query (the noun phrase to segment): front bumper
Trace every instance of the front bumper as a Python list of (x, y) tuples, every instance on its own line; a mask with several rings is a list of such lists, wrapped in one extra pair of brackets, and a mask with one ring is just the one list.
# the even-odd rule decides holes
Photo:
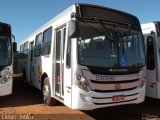
[[(137, 104), (143, 102), (145, 98), (145, 84), (142, 88), (138, 87), (136, 89), (127, 91), (119, 92), (106, 92), (108, 93), (100, 92), (93, 92), (95, 91), (85, 92), (85, 91), (81, 89), (76, 86), (72, 86), (72, 109), (90, 110), (100, 108), (113, 106), (129, 104)], [(124, 95), (125, 96), (125, 100), (113, 101), (113, 96), (118, 96), (120, 95)]]

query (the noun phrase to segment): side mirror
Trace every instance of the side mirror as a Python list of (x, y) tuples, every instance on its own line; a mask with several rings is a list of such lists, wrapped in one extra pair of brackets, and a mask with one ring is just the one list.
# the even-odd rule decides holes
[(13, 52), (17, 52), (17, 43), (15, 42), (13, 42)]
[(75, 37), (77, 33), (77, 21), (73, 20), (72, 20), (70, 21), (69, 22), (69, 26), (68, 30), (69, 28), (68, 33), (69, 37)]
[(12, 41), (15, 42), (15, 37), (12, 33)]
[(17, 43), (15, 41), (15, 37), (12, 33), (12, 38), (13, 44), (12, 42), (13, 46), (13, 52), (17, 52)]
[(148, 36), (147, 39), (147, 69), (152, 70), (156, 69), (155, 68), (155, 60), (154, 53), (155, 55), (154, 50), (154, 40), (152, 36)]
[(147, 39), (147, 41), (148, 43), (153, 42), (153, 37), (152, 36), (148, 36)]

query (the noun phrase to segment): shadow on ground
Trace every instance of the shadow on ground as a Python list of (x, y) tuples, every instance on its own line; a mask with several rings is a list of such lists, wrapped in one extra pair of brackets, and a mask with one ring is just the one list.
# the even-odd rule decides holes
[(34, 88), (30, 86), (26, 86), (24, 85), (21, 77), (17, 78), (19, 77), (15, 78), (14, 77), (13, 84), (13, 91), (12, 95), (4, 96), (0, 98), (0, 108), (7, 107), (12, 107), (21, 106), (30, 105), (39, 104), (43, 103), (42, 98), (41, 92), (35, 88)]
[(97, 120), (145, 120), (153, 118), (159, 118), (160, 120), (160, 100), (150, 98), (146, 97), (145, 102), (141, 103), (142, 104), (137, 104), (127, 105), (117, 106), (105, 108), (97, 109), (89, 111), (82, 111), (86, 114)]

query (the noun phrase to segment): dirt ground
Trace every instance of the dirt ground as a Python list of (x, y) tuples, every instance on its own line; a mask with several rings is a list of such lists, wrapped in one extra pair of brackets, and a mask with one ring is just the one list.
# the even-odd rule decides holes
[(32, 117), (31, 116), (38, 118), (43, 118), (45, 120), (44, 117), (45, 118), (48, 120), (47, 117), (55, 118), (65, 116), (63, 117), (68, 117), (72, 118), (72, 115), (76, 117), (80, 120), (79, 118), (88, 119), (93, 119), (82, 112), (78, 110), (73, 110), (65, 106), (61, 103), (57, 102), (56, 106), (47, 106), (43, 104), (41, 92), (38, 90), (30, 86), (24, 86), (21, 78), (16, 78), (14, 79), (13, 90), (13, 94), (8, 96), (1, 97), (0, 100), (0, 119), (10, 117), (8, 116), (6, 117), (5, 115), (16, 115), (14, 116), (10, 116), (14, 118), (20, 119), (21, 116), (18, 115), (24, 115), (24, 117), (28, 115), (28, 117)]
[(146, 98), (146, 100), (144, 103), (137, 105), (130, 105), (118, 106), (106, 108), (104, 108), (88, 111), (73, 110), (64, 105), (58, 102), (56, 106), (46, 106), (43, 104), (41, 92), (38, 90), (32, 87), (28, 86), (24, 86), (21, 78), (16, 78), (14, 79), (13, 90), (13, 94), (8, 96), (2, 97), (0, 99), (0, 120), (31, 120), (29, 119), (36, 120), (102, 120), (100, 119), (109, 120), (147, 120), (141, 118), (157, 118), (156, 120), (160, 117), (160, 100), (150, 99), (152, 98)]

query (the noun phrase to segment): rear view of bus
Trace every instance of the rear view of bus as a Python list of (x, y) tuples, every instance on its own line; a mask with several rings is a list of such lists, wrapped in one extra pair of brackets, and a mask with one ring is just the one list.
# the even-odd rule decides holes
[(12, 43), (11, 26), (9, 24), (1, 23), (0, 24), (0, 96), (3, 96), (8, 95), (12, 93), (12, 86), (13, 82), (12, 73), (13, 73), (12, 68)]

